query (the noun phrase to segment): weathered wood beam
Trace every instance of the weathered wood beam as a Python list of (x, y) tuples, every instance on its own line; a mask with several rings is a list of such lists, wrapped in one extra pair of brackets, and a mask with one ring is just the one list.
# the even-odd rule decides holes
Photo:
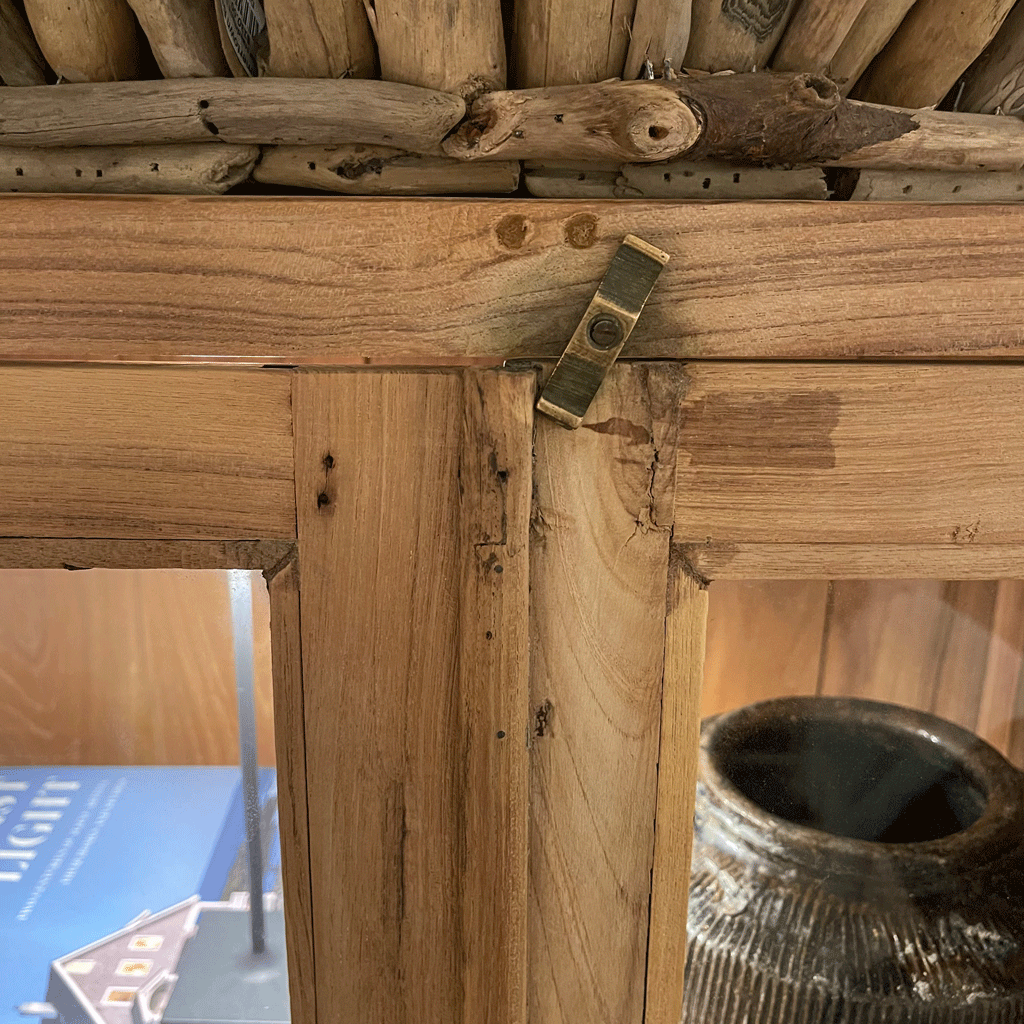
[(376, 62), (370, 27), (362, 0), (265, 0), (269, 53), (268, 73), (273, 76), (293, 78), (338, 78), (342, 77), (371, 78), (375, 76)]
[(46, 148), (0, 147), (0, 190), (10, 192), (201, 194), (221, 194), (248, 178), (259, 157), (259, 147), (252, 146), (192, 144), (185, 145)]
[(512, 358), (558, 358), (623, 237), (632, 232), (673, 255), (627, 344), (626, 359), (972, 359), (1024, 361), (1019, 314), (1024, 305), (1024, 210), (1020, 205), (968, 207), (869, 203), (667, 203), (663, 201), (401, 200), (324, 197), (0, 197), (0, 361), (194, 361), (418, 366), (500, 362)]
[(852, 93), (856, 98), (871, 102), (919, 108), (939, 103), (961, 75), (982, 52), (995, 35), (1014, 4), (1013, 0), (917, 0), (883, 50), (868, 68)]
[(684, 67), (715, 72), (725, 70), (744, 72), (764, 68), (776, 47), (792, 12), (796, 0), (693, 0), (689, 41)]
[(136, 78), (139, 68), (139, 41), (135, 18), (126, 0), (26, 0), (26, 14), (40, 48), (53, 70), (68, 82), (107, 82)]
[(405, 83), (455, 93), (470, 99), (485, 91), (506, 88), (506, 60), (500, 0), (398, 0), (376, 0), (368, 9), (379, 50), (382, 76), (385, 80)]
[(389, 82), (358, 80), (300, 80), (262, 78), (254, 79), (202, 79), (61, 86), (59, 100), (48, 86), (0, 91), (0, 145), (61, 146), (104, 144), (159, 144), (179, 142), (228, 142), (242, 144), (381, 144), (418, 152), (436, 152), (442, 139), (462, 119), (466, 104), (457, 96)]
[(520, 164), (516, 161), (457, 161), (450, 158), (421, 156), (390, 148), (354, 145), (333, 148), (284, 146), (266, 148), (253, 176), (255, 181), (315, 189), (351, 195), (440, 195), (506, 193), (515, 191), (519, 184)]
[(828, 70), (829, 76), (836, 82), (844, 96), (849, 94), (871, 61), (884, 47), (895, 32), (915, 0), (867, 0), (846, 36), (841, 42), (831, 60)]
[(797, 6), (771, 61), (773, 70), (825, 73), (842, 42), (863, 10), (866, 0), (803, 0)]
[(1020, 172), (979, 172), (973, 173), (934, 171), (904, 171), (852, 170), (842, 175), (837, 187), (839, 197), (853, 201), (936, 203), (964, 204), (971, 203), (1007, 203), (1024, 201), (1024, 175)]
[(47, 84), (47, 67), (46, 62), (27, 22), (11, 0), (0, 0), (0, 80), (11, 86), (21, 87)]
[(214, 3), (219, 0), (128, 0), (148, 40), (160, 70), (165, 78), (207, 77), (226, 76), (230, 73), (219, 39)]
[(908, 169), (1015, 170), (1024, 165), (1024, 125), (1016, 119), (904, 110), (845, 100), (832, 82), (818, 75), (784, 73), (689, 76), (673, 81), (602, 84), (487, 94), (473, 104), (467, 121), (443, 143), (446, 154), (462, 159), (509, 159), (631, 163), (676, 159), (762, 165), (823, 165)]
[(1009, 115), (1019, 115), (1024, 109), (1024, 4), (1018, 4), (1010, 13), (990, 45), (965, 74), (963, 92), (959, 98), (958, 109), (982, 113), (1000, 112)]

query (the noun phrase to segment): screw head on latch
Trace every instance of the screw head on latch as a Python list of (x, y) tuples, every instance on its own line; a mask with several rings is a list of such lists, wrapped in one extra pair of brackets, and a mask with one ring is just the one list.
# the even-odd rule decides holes
[(624, 334), (622, 325), (616, 318), (605, 315), (600, 315), (593, 318), (588, 327), (588, 337), (591, 343), (597, 348), (604, 350), (613, 348), (622, 342)]

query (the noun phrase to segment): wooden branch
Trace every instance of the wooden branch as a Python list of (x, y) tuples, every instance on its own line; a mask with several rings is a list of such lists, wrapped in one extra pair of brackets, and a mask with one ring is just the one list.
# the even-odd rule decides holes
[(45, 85), (47, 81), (47, 65), (29, 26), (11, 0), (0, 0), (0, 80), (11, 86)]
[(138, 75), (139, 49), (135, 17), (125, 0), (25, 0), (26, 14), (42, 52), (57, 75), (71, 83), (131, 80)]
[(685, 68), (712, 71), (730, 70), (744, 72), (764, 68), (776, 47), (789, 19), (795, 0), (693, 0), (689, 44), (685, 59)]
[(866, 0), (803, 0), (797, 6), (772, 59), (771, 65), (774, 70), (825, 73), (843, 40), (864, 8)]
[(1015, 119), (925, 111), (908, 111), (854, 102), (842, 98), (833, 82), (816, 75), (784, 73), (687, 77), (670, 82), (602, 83), (597, 85), (487, 94), (473, 104), (469, 119), (443, 143), (446, 154), (464, 159), (510, 159), (634, 163), (674, 159), (760, 165), (826, 165), (901, 169), (1016, 170), (1024, 163), (1024, 125)]
[(828, 72), (844, 96), (849, 94), (873, 58), (882, 50), (899, 26), (915, 0), (867, 0), (846, 37), (841, 42), (831, 61)]
[(639, 77), (645, 60), (649, 60), (655, 68), (660, 70), (667, 59), (675, 69), (682, 69), (689, 41), (692, 0), (637, 0), (623, 76), (626, 80), (634, 80)]
[(1017, 4), (1008, 16), (989, 47), (968, 70), (964, 78), (964, 88), (957, 109), (981, 113), (1019, 114), (1024, 111), (1024, 4)]
[(362, 0), (265, 0), (264, 4), (269, 42), (269, 58), (268, 73), (273, 76), (296, 78), (373, 78), (376, 72), (376, 63), (370, 27)]
[(374, 0), (375, 30), (383, 79), (455, 93), (470, 99), (485, 91), (504, 89), (506, 85), (506, 60), (500, 0), (420, 0), (412, 5), (406, 0)]
[(214, 3), (218, 0), (128, 0), (149, 42), (161, 72), (165, 78), (205, 77), (226, 76), (230, 73), (219, 39)]
[(931, 106), (940, 102), (959, 77), (982, 52), (995, 35), (1013, 5), (1014, 0), (966, 0), (953, 4), (945, 0), (917, 0), (887, 45), (869, 67), (851, 94), (865, 101), (917, 108)]
[(417, 152), (437, 152), (440, 141), (461, 120), (466, 106), (460, 97), (393, 83), (358, 80), (292, 80), (261, 78), (257, 79), (213, 79), (61, 86), (59, 103), (50, 87), (11, 89), (0, 93), (0, 145), (55, 146), (188, 142), (279, 143), (324, 145), (350, 143), (387, 144)]
[(855, 202), (862, 201), (941, 203), (963, 204), (974, 203), (1004, 203), (1024, 201), (1024, 175), (1020, 172), (966, 173), (935, 171), (889, 171), (865, 169), (851, 172), (840, 180), (837, 190), (841, 196)]
[(353, 195), (418, 195), (510, 193), (518, 187), (520, 168), (519, 162), (463, 162), (441, 157), (425, 157), (386, 147), (348, 146), (334, 148), (278, 146), (266, 149), (254, 175), (255, 181), (315, 189)]
[(635, 0), (515, 0), (515, 30), (513, 44), (516, 86), (528, 88), (598, 82), (622, 76), (629, 40), (629, 34)]
[(0, 147), (0, 190), (13, 192), (196, 194), (221, 194), (248, 178), (259, 156), (258, 146), (211, 145), (204, 144), (176, 146), (125, 146), (33, 149), (22, 147)]

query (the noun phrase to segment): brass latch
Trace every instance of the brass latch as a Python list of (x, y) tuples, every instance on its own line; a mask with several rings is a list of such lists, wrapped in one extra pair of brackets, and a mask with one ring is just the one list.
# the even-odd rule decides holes
[(670, 255), (634, 235), (627, 235), (616, 253), (583, 318), (573, 334), (541, 394), (537, 404), (538, 409), (571, 430), (578, 428), (605, 377), (621, 351), (644, 307), (664, 266)]

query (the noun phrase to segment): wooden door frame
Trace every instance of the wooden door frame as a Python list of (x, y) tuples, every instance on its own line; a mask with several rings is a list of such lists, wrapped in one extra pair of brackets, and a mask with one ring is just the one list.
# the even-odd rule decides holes
[[(582, 1006), (595, 1023), (676, 1024), (681, 989), (691, 806), (666, 795), (692, 786), (708, 582), (716, 578), (881, 576), (1018, 577), (1024, 565), (1024, 528), (1013, 514), (1020, 490), (1017, 315), (1024, 289), (1019, 210), (769, 204), (570, 203), (525, 201), (16, 199), (5, 206), (0, 262), (0, 566), (262, 568), (270, 581), (289, 955), (295, 1024), (337, 1019), (337, 998), (350, 988), (394, 1016), (393, 984), (406, 968), (393, 950), (388, 971), (344, 958), (323, 932), (336, 926), (314, 900), (320, 852), (338, 841), (311, 821), (311, 793), (330, 747), (307, 730), (330, 710), (330, 659), (341, 655), (368, 684), (375, 671), (343, 628), (353, 613), (326, 595), (360, 577), (375, 611), (362, 625), (385, 637), (390, 595), (375, 592), (391, 542), (345, 518), (344, 494), (382, 495), (419, 523), (419, 493), (393, 489), (396, 465), (459, 513), (423, 522), (406, 540), (441, 579), (436, 537), (448, 537), (457, 609), (443, 621), (467, 788), (460, 807), (458, 949), (431, 949), (441, 972), (456, 972), (464, 1021), (544, 1024)], [(532, 417), (532, 389), (519, 372), (453, 368), (556, 356), (616, 244), (628, 230), (643, 234), (675, 255), (628, 356), (612, 376), (582, 429), (574, 435)], [(635, 774), (610, 782), (577, 771), (581, 754), (629, 734)], [(830, 528), (826, 503), (814, 524), (791, 518), (796, 494), (840, 501), (855, 494), (870, 530), (848, 515)], [(387, 803), (371, 778), (366, 797), (383, 807), (378, 852), (415, 834), (404, 801)], [(369, 934), (388, 918), (341, 873), (334, 896), (367, 904)], [(890, 359), (884, 367), (750, 361), (851, 357)], [(376, 433), (361, 433), (352, 408), (389, 410)], [(760, 506), (736, 518), (730, 500), (756, 481)], [(337, 560), (338, 543), (355, 536), (363, 578)], [(923, 359), (1001, 359), (1007, 367), (908, 364)], [(639, 638), (657, 654), (638, 667), (635, 649), (608, 626)], [(627, 694), (602, 720), (577, 711)], [(940, 438), (967, 438), (971, 445), (945, 459)], [(450, 240), (437, 266), (422, 259), (440, 236)], [(517, 717), (531, 749), (505, 745)], [(312, 367), (376, 362), (391, 368), (344, 371)], [(934, 497), (922, 512), (914, 466)], [(207, 364), (140, 368), (118, 360)], [(364, 708), (360, 722), (383, 729), (389, 722)], [(448, 454), (434, 466), (422, 456), (433, 444)], [(211, 360), (277, 368), (209, 368)], [(416, 999), (432, 999), (425, 967)], [(401, 1005), (410, 1024), (425, 1002)], [(317, 789), (317, 822), (331, 810)]]

